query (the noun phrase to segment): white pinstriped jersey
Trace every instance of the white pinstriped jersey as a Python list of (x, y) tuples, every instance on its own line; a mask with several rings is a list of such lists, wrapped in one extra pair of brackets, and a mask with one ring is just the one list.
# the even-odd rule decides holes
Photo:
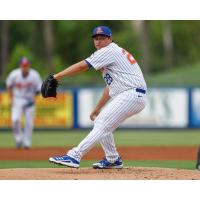
[(39, 74), (36, 70), (32, 69), (29, 70), (29, 74), (25, 77), (22, 76), (22, 72), (20, 68), (14, 70), (9, 74), (7, 79), (6, 82), (6, 86), (8, 87), (12, 87), (13, 91), (13, 97), (16, 98), (14, 97), (25, 99), (29, 101), (33, 101), (36, 93), (38, 91), (40, 91), (42, 81)]
[(112, 97), (114, 97), (124, 91), (134, 88), (138, 88), (146, 90), (147, 89), (145, 80), (144, 79), (142, 72), (137, 62), (135, 61), (133, 56), (128, 52), (113, 42), (107, 46), (98, 50), (85, 60), (89, 65), (90, 67), (94, 67), (96, 70), (100, 70), (102, 71), (102, 75), (105, 81), (109, 88), (110, 93), (108, 94)]

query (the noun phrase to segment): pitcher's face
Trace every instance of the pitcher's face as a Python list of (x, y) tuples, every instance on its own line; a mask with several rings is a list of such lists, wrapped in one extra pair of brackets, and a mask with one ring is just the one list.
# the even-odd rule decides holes
[(97, 50), (101, 49), (101, 48), (105, 47), (111, 43), (112, 42), (112, 38), (107, 36), (101, 35), (95, 35), (97, 36), (93, 37), (94, 45)]

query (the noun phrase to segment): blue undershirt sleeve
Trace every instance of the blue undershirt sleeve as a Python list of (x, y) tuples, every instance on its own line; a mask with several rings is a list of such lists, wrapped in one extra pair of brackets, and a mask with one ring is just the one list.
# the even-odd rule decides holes
[(88, 65), (89, 69), (93, 68), (94, 67), (90, 64), (92, 63), (89, 63), (86, 59), (84, 60)]

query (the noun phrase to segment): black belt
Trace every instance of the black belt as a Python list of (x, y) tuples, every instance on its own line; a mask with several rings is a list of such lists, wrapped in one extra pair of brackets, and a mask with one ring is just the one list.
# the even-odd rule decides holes
[(138, 88), (136, 88), (136, 92), (142, 93), (145, 94), (147, 92), (145, 90)]

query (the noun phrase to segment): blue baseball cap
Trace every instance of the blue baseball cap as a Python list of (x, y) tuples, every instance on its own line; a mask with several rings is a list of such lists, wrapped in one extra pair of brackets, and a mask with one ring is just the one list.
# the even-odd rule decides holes
[(94, 28), (92, 33), (92, 37), (95, 37), (97, 35), (104, 35), (110, 37), (112, 36), (112, 33), (109, 27), (105, 26), (99, 26)]

